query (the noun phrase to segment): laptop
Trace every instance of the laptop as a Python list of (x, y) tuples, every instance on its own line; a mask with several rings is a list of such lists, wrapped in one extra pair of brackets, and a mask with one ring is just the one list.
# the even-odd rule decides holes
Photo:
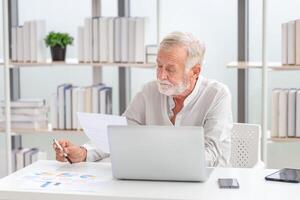
[(119, 179), (150, 180), (177, 181), (204, 181), (208, 179), (210, 172), (212, 168), (206, 168), (204, 138), (204, 132), (202, 127), (192, 127), (154, 126), (108, 126), (108, 137), (109, 143), (113, 177)]

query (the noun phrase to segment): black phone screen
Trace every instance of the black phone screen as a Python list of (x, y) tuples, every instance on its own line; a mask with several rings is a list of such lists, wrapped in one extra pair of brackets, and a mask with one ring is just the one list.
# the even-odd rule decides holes
[(282, 169), (265, 177), (266, 180), (275, 181), (290, 182), (295, 183), (299, 183), (300, 181), (300, 169), (293, 169), (285, 168), (283, 169)]

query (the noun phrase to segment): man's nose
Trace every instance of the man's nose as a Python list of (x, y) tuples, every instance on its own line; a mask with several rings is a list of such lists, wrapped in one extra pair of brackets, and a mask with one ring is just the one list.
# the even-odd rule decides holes
[(158, 71), (158, 77), (160, 80), (164, 80), (168, 79), (168, 76), (165, 70), (163, 69), (162, 69)]

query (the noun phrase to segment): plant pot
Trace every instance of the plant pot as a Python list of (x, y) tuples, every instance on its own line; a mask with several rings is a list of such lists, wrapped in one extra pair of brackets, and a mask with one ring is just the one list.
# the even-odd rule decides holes
[(59, 46), (55, 46), (50, 48), (51, 50), (52, 61), (65, 61), (66, 49), (66, 47), (62, 48), (64, 47)]

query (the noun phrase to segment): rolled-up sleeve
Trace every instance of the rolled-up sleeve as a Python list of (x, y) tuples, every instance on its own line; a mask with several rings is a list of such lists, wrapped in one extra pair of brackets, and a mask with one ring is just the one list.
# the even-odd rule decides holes
[(89, 142), (82, 145), (82, 147), (83, 147), (87, 150), (87, 154), (86, 161), (88, 162), (92, 162), (101, 161), (101, 160), (106, 158), (109, 157), (109, 154), (104, 152), (100, 149), (95, 147), (91, 142)]
[(215, 98), (213, 103), (210, 108), (204, 123), (205, 142), (206, 160), (208, 166), (230, 166), (231, 144), (231, 134), (233, 122), (232, 116), (231, 103), (231, 96), (229, 90), (225, 87), (219, 91)]

